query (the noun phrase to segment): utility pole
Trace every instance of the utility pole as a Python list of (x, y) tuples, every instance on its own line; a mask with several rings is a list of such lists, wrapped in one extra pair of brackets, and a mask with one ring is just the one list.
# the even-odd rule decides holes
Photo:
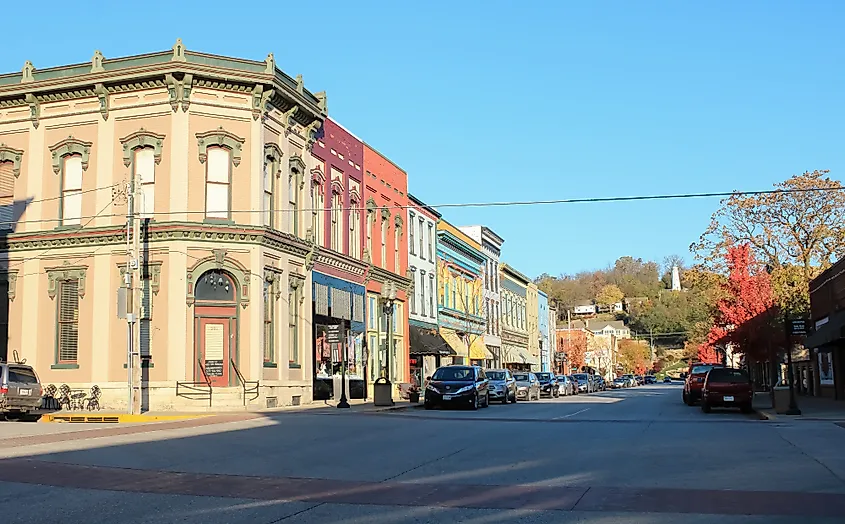
[[(140, 338), (141, 304), (144, 291), (141, 282), (141, 264), (140, 247), (141, 229), (140, 206), (136, 205), (133, 214), (133, 256), (135, 261), (133, 271), (133, 310), (136, 314), (136, 321), (133, 327), (133, 385), (134, 389), (133, 408), (133, 414), (141, 414), (141, 407), (142, 373), (140, 356), (141, 342)], [(143, 201), (139, 197), (141, 189), (139, 176), (136, 172), (133, 176), (133, 196), (136, 202)]]
[(125, 276), (125, 284), (127, 288), (127, 347), (128, 413), (133, 414), (140, 414), (141, 406), (141, 372), (139, 355), (140, 345), (140, 330), (136, 329), (140, 318), (140, 306), (141, 293), (139, 273), (140, 265), (140, 217), (137, 206), (137, 192), (140, 188), (137, 175), (132, 173), (127, 193), (128, 206), (127, 219), (127, 266)]
[(127, 399), (127, 413), (133, 414), (133, 396), (134, 398), (132, 357), (133, 353), (133, 333), (134, 311), (132, 307), (133, 302), (132, 291), (132, 264), (133, 262), (131, 244), (131, 235), (132, 217), (134, 210), (134, 195), (132, 191), (132, 181), (126, 186), (127, 202), (126, 229), (126, 251), (127, 257), (126, 266), (124, 274), (124, 284), (126, 288), (126, 309), (127, 331), (127, 351), (126, 355), (127, 369), (127, 384), (128, 388)]

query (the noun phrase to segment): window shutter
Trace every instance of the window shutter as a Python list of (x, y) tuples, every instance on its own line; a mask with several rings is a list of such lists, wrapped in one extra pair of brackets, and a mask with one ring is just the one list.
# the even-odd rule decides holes
[(78, 280), (67, 280), (60, 283), (60, 289), (58, 310), (59, 320), (59, 339), (58, 358), (59, 362), (76, 362), (78, 351), (78, 331), (79, 309)]
[(12, 223), (14, 219), (14, 185), (15, 179), (13, 171), (14, 166), (12, 162), (0, 162), (0, 230), (9, 230), (13, 229), (14, 224)]

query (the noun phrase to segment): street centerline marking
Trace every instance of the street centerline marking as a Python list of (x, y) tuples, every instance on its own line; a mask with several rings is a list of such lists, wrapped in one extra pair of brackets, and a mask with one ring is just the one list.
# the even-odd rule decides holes
[(556, 417), (552, 418), (552, 420), (556, 420), (568, 418), (584, 412), (592, 408), (586, 408), (581, 410), (564, 416)]

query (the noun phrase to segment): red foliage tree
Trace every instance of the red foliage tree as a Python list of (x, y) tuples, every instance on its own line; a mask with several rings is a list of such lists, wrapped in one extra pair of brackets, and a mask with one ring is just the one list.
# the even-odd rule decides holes
[(571, 329), (573, 330), (561, 330), (557, 332), (558, 342), (558, 352), (565, 355), (570, 367), (581, 370), (585, 364), (587, 345), (587, 334), (582, 330)]
[(723, 288), (725, 292), (724, 297), (718, 301), (716, 320), (707, 337), (706, 342), (699, 346), (698, 357), (703, 362), (719, 362), (721, 357), (716, 347), (720, 345), (732, 344), (735, 351), (741, 352), (758, 360), (764, 359), (770, 345), (777, 341), (770, 337), (778, 331), (771, 328), (778, 317), (771, 285), (770, 275), (757, 264), (747, 244), (730, 247), (726, 255), (729, 277)]

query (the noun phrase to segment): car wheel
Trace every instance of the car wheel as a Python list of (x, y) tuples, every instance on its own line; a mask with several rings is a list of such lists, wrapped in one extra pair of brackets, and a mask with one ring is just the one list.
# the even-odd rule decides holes
[(682, 395), (684, 404), (689, 405), (687, 406), (692, 405), (690, 401), (690, 399), (686, 391), (684, 391)]
[(427, 410), (429, 410), (433, 409), (433, 404), (429, 402), (427, 402), (424, 404), (424, 408)]
[(701, 404), (701, 408), (702, 412), (706, 413), (710, 413), (711, 412), (711, 408), (709, 404), (703, 400), (702, 400)]
[(28, 414), (26, 415), (22, 415), (19, 419), (20, 421), (25, 422), (38, 422), (42, 416), (41, 414)]
[(511, 402), (515, 404), (516, 402), (517, 404), (518, 400), (517, 394), (518, 393), (514, 392), (512, 397)]
[(744, 404), (746, 405), (742, 405), (740, 409), (742, 413), (749, 414), (754, 412), (753, 408), (751, 404)]
[(479, 397), (477, 393), (475, 393), (473, 397), (472, 402), (470, 409), (473, 410), (477, 410), (479, 407)]
[(489, 393), (485, 395), (484, 403), (482, 407), (487, 408), (489, 407), (490, 403)]

